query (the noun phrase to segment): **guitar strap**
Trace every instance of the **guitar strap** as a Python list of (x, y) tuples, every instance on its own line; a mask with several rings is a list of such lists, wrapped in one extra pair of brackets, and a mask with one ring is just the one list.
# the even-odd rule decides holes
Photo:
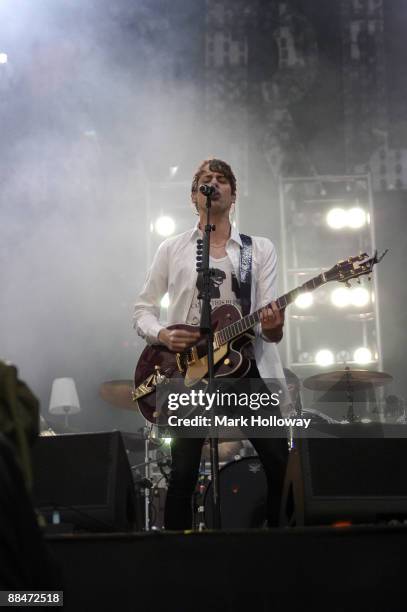
[(251, 294), (252, 272), (252, 237), (240, 233), (240, 237), (242, 241), (242, 246), (240, 252), (240, 296), (242, 311), (242, 315), (245, 316), (250, 313), (251, 307)]

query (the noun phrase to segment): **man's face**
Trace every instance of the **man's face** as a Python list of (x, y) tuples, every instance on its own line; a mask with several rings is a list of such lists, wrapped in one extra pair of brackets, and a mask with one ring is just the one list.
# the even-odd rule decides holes
[(221, 172), (215, 171), (211, 171), (208, 162), (204, 167), (198, 182), (198, 191), (191, 194), (191, 201), (197, 206), (199, 214), (202, 211), (206, 211), (206, 197), (199, 191), (199, 187), (204, 184), (213, 185), (215, 189), (215, 193), (212, 197), (212, 209), (216, 214), (229, 212), (231, 205), (235, 202), (236, 196), (231, 194), (231, 186), (228, 180)]

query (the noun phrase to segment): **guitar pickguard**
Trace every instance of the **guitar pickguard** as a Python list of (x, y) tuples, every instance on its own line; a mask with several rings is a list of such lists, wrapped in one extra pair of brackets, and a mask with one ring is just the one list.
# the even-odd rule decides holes
[[(241, 354), (242, 347), (252, 341), (253, 337), (250, 333), (246, 333), (233, 340), (229, 343), (222, 346), (214, 352), (214, 360), (215, 370), (215, 378), (228, 377), (234, 377), (239, 378), (245, 375), (250, 368), (250, 361)], [(188, 367), (184, 380), (186, 387), (191, 387), (204, 378), (208, 374), (207, 355), (192, 364)]]
[[(195, 363), (189, 365), (186, 372), (184, 382), (186, 387), (191, 387), (204, 378), (208, 371), (208, 359), (206, 355), (195, 362)], [(224, 345), (214, 351), (214, 363), (215, 365), (221, 361), (224, 358), (228, 351), (228, 346)]]

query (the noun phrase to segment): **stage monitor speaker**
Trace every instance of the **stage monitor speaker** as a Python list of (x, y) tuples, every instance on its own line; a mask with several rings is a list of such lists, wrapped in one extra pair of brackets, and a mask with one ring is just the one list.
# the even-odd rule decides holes
[(62, 587), (62, 579), (59, 568), (54, 559), (50, 557), (42, 536), (30, 497), (27, 491), (17, 453), (14, 446), (8, 438), (0, 432), (0, 589), (47, 589), (59, 591)]
[(404, 520), (407, 516), (407, 479), (405, 475), (405, 467), (407, 460), (407, 438), (403, 428), (403, 437), (394, 437), (394, 426), (371, 424), (354, 424), (350, 425), (329, 425), (327, 436), (295, 440), (295, 448), (290, 452), (282, 500), (281, 525), (310, 525), (331, 524), (343, 521), (353, 523)]
[(140, 505), (136, 494), (130, 467), (120, 432), (103, 432), (101, 433), (67, 434), (39, 437), (34, 446), (33, 453), (33, 470), (34, 478), (33, 497), (34, 505), (49, 523), (55, 523), (55, 518), (63, 524), (70, 525), (76, 530), (98, 531), (99, 532), (136, 530), (142, 528), (142, 519), (140, 515)]

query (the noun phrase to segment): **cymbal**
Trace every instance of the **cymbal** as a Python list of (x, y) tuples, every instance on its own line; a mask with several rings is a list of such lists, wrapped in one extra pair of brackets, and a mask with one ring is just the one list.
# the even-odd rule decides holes
[(368, 370), (357, 369), (353, 370), (346, 370), (327, 372), (315, 375), (307, 378), (302, 382), (307, 389), (325, 391), (330, 390), (334, 391), (359, 390), (366, 389), (372, 386), (382, 386), (393, 380), (393, 377), (387, 373)]
[(132, 400), (133, 380), (114, 380), (102, 383), (99, 389), (99, 394), (105, 401), (114, 406), (134, 411), (138, 411), (137, 404)]

